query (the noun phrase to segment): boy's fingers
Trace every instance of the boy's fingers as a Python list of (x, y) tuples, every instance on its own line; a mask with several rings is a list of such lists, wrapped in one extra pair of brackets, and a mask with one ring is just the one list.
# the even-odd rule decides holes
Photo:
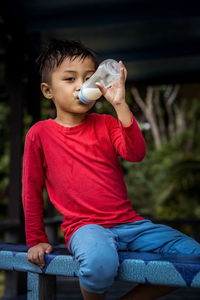
[(121, 77), (120, 75), (121, 78), (126, 80), (127, 76), (127, 70), (125, 66), (122, 61), (119, 61), (119, 62), (121, 69)]
[(40, 268), (44, 267), (45, 263), (44, 254), (47, 253), (47, 254), (51, 252), (52, 252), (53, 249), (51, 245), (47, 243), (41, 243), (29, 249), (27, 254), (28, 261), (29, 261), (34, 264), (38, 265)]
[(96, 85), (100, 90), (103, 95), (105, 94), (107, 90), (103, 85), (98, 82), (96, 82)]
[(42, 267), (45, 265), (44, 256), (44, 252), (39, 252), (38, 255), (38, 264), (41, 268)]
[(46, 254), (51, 253), (53, 250), (52, 246), (50, 244), (45, 251)]
[(29, 261), (34, 264), (38, 265), (39, 267), (43, 267), (44, 265), (44, 253), (42, 252), (35, 252), (37, 253), (32, 252), (28, 252), (28, 261)]
[(127, 77), (127, 69), (125, 67), (124, 69), (125, 81)]
[(39, 254), (38, 254), (32, 259), (32, 263), (33, 263), (41, 268), (45, 265), (44, 264), (43, 255)]
[(126, 69), (125, 68), (121, 68), (121, 70), (120, 79), (123, 81), (127, 80), (126, 79), (126, 74), (127, 76)]
[(32, 257), (32, 262), (37, 265), (39, 264), (38, 253), (34, 253)]
[(33, 256), (32, 252), (28, 251), (28, 261), (32, 262), (33, 258)]
[(29, 261), (34, 264), (38, 265), (38, 263), (37, 256), (36, 258), (33, 254), (31, 257), (30, 255)]
[(28, 256), (28, 261), (31, 262), (32, 262), (31, 256), (29, 254)]

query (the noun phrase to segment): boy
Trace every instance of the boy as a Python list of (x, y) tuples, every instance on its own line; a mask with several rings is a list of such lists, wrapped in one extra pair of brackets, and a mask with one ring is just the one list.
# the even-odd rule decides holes
[[(180, 253), (200, 255), (200, 245), (190, 238), (166, 226), (153, 224), (136, 213), (128, 200), (122, 172), (118, 158), (118, 154), (128, 161), (137, 162), (142, 160), (145, 155), (145, 142), (138, 126), (125, 100), (125, 88), (126, 70), (122, 62), (119, 62), (121, 70), (120, 79), (113, 83), (111, 87), (106, 89), (99, 82), (97, 85), (106, 99), (116, 111), (117, 119), (109, 115), (87, 114), (95, 102), (86, 105), (79, 101), (78, 94), (82, 85), (96, 70), (98, 62), (94, 53), (79, 42), (67, 41), (52, 41), (40, 56), (38, 62), (41, 78), (41, 89), (44, 96), (55, 104), (56, 112), (56, 118), (38, 122), (27, 133), (24, 152), (23, 173), (23, 202), (25, 217), (27, 245), (31, 246), (28, 252), (28, 259), (39, 266), (44, 267), (44, 254), (53, 251), (44, 230), (43, 217), (43, 187), (45, 183), (51, 201), (63, 217), (62, 229), (64, 233), (66, 245), (80, 264), (79, 277), (82, 294), (85, 300), (96, 299), (104, 299), (106, 291), (112, 285), (118, 269), (119, 263), (117, 250), (124, 249), (135, 251), (143, 251)], [(147, 285), (141, 285), (120, 299), (153, 299), (170, 291), (167, 287), (154, 288)]]

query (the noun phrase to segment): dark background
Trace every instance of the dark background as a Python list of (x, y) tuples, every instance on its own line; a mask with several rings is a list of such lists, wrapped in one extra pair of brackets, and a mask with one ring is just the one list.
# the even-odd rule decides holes
[(24, 51), (28, 46), (30, 51), (39, 51), (42, 42), (52, 38), (65, 39), (77, 39), (81, 40), (96, 51), (103, 58), (112, 58), (124, 61), (129, 69), (129, 80), (135, 82), (159, 82), (176, 81), (177, 77), (182, 81), (196, 81), (199, 76), (200, 70), (200, 7), (197, 1), (181, 1), (115, 0), (87, 0), (83, 1), (79, 0), (37, 0), (19, 1), (7, 1), (1, 4), (3, 14), (5, 30), (8, 34), (18, 36), (18, 46), (23, 45)]

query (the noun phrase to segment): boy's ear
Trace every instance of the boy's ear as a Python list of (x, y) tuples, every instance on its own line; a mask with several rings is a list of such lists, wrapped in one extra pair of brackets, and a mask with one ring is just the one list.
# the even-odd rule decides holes
[(53, 97), (53, 95), (51, 87), (49, 86), (50, 85), (44, 82), (42, 82), (41, 85), (41, 90), (45, 98), (50, 99), (54, 98)]

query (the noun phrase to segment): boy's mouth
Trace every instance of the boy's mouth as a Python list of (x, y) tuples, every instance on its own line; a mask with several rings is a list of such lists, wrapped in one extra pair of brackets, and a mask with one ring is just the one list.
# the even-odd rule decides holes
[(78, 104), (82, 105), (86, 105), (84, 103), (80, 101), (79, 97), (78, 96), (74, 99), (78, 102)]

